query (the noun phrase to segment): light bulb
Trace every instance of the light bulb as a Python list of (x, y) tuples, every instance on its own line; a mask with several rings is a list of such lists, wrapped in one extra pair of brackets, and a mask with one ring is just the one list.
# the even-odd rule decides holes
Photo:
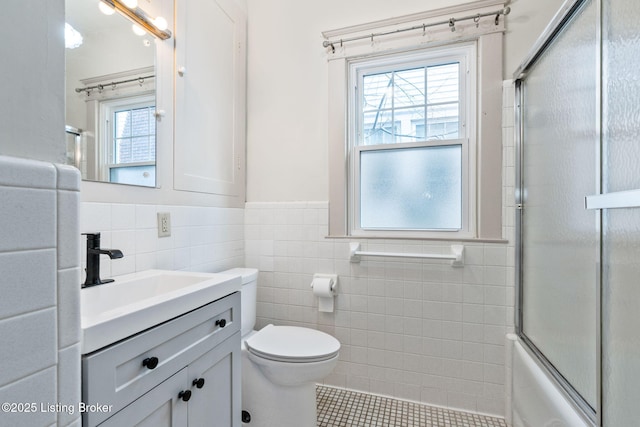
[(142, 28), (136, 24), (133, 24), (132, 27), (133, 32), (137, 35), (140, 36), (142, 36), (146, 34), (146, 31)]
[(103, 2), (104, 1), (99, 1), (98, 4), (99, 9), (103, 14), (107, 15), (111, 15), (115, 13), (115, 9), (109, 5)]
[(120, 0), (124, 5), (130, 9), (134, 9), (136, 8), (138, 4), (137, 0)]
[(160, 16), (159, 16), (152, 21), (154, 25), (158, 30), (163, 31), (167, 29), (168, 27), (168, 23), (166, 19)]

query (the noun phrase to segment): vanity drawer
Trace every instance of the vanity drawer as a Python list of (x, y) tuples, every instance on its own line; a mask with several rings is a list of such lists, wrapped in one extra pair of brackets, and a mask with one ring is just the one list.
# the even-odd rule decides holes
[(95, 425), (104, 420), (184, 367), (235, 333), (240, 330), (240, 292), (235, 293), (100, 350), (82, 357), (83, 380), (82, 389), (83, 402), (87, 404), (113, 405), (108, 413), (83, 413), (84, 425)]

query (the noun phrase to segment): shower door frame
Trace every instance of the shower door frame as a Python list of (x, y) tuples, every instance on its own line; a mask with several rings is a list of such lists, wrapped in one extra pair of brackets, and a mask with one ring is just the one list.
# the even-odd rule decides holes
[[(523, 84), (529, 71), (550, 45), (555, 41), (556, 37), (584, 7), (589, 0), (566, 0), (534, 45), (531, 51), (514, 74), (513, 78), (515, 87), (515, 153), (516, 157), (515, 200), (516, 213), (515, 218), (516, 234), (515, 251), (515, 329), (518, 336), (525, 346), (540, 363), (568, 398), (593, 426), (602, 426), (602, 377), (601, 373), (602, 359), (602, 315), (601, 311), (602, 289), (602, 273), (601, 262), (596, 263), (596, 305), (594, 309), (596, 313), (596, 349), (596, 409), (592, 407), (525, 334), (523, 330), (523, 249), (523, 221), (522, 217), (524, 205), (523, 189), (524, 185), (522, 172), (524, 135), (523, 116), (524, 95)], [(596, 156), (596, 193), (602, 193), (602, 30), (602, 0), (591, 0), (595, 3), (597, 12), (596, 40), (598, 45), (596, 72), (596, 115), (594, 121), (599, 141), (599, 149)], [(596, 259), (602, 260), (602, 214), (599, 209), (596, 213), (596, 225), (595, 230), (598, 240)]]

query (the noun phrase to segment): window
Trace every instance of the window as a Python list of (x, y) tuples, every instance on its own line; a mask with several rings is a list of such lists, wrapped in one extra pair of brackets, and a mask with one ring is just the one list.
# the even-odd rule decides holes
[(102, 147), (106, 160), (103, 171), (104, 179), (109, 182), (151, 186), (155, 186), (156, 164), (156, 136), (155, 99), (151, 95), (113, 100), (103, 101), (100, 106), (104, 125), (104, 147)]
[(354, 89), (349, 96), (349, 222), (350, 233), (356, 235), (438, 237), (472, 237), (475, 231), (473, 227), (475, 155), (475, 44), (466, 44), (455, 48), (423, 50), (419, 52), (390, 55), (354, 61), (349, 64), (349, 87)]

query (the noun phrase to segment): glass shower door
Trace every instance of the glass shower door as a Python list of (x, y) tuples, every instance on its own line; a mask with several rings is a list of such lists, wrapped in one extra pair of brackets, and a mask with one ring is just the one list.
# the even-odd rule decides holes
[(577, 392), (594, 412), (597, 405), (596, 354), (597, 284), (598, 232), (595, 212), (584, 210), (584, 196), (595, 192), (599, 187), (596, 166), (599, 148), (598, 130), (594, 122), (597, 112), (598, 14), (596, 1), (589, 1), (556, 38), (528, 72), (521, 89), (524, 104), (521, 121), (523, 137), (521, 173), (521, 287), (522, 337), (540, 353), (540, 357), (551, 365), (550, 370), (570, 393)]
[[(604, 426), (639, 426), (638, 404), (640, 400), (640, 207), (602, 209), (603, 223), (602, 249), (603, 253), (602, 306), (602, 413)], [(638, 30), (638, 20), (640, 13), (637, 0), (608, 0), (603, 3), (603, 193), (615, 194), (616, 192), (640, 189), (640, 71), (640, 34)], [(605, 202), (603, 206), (634, 205), (634, 193), (623, 193), (618, 201)]]

